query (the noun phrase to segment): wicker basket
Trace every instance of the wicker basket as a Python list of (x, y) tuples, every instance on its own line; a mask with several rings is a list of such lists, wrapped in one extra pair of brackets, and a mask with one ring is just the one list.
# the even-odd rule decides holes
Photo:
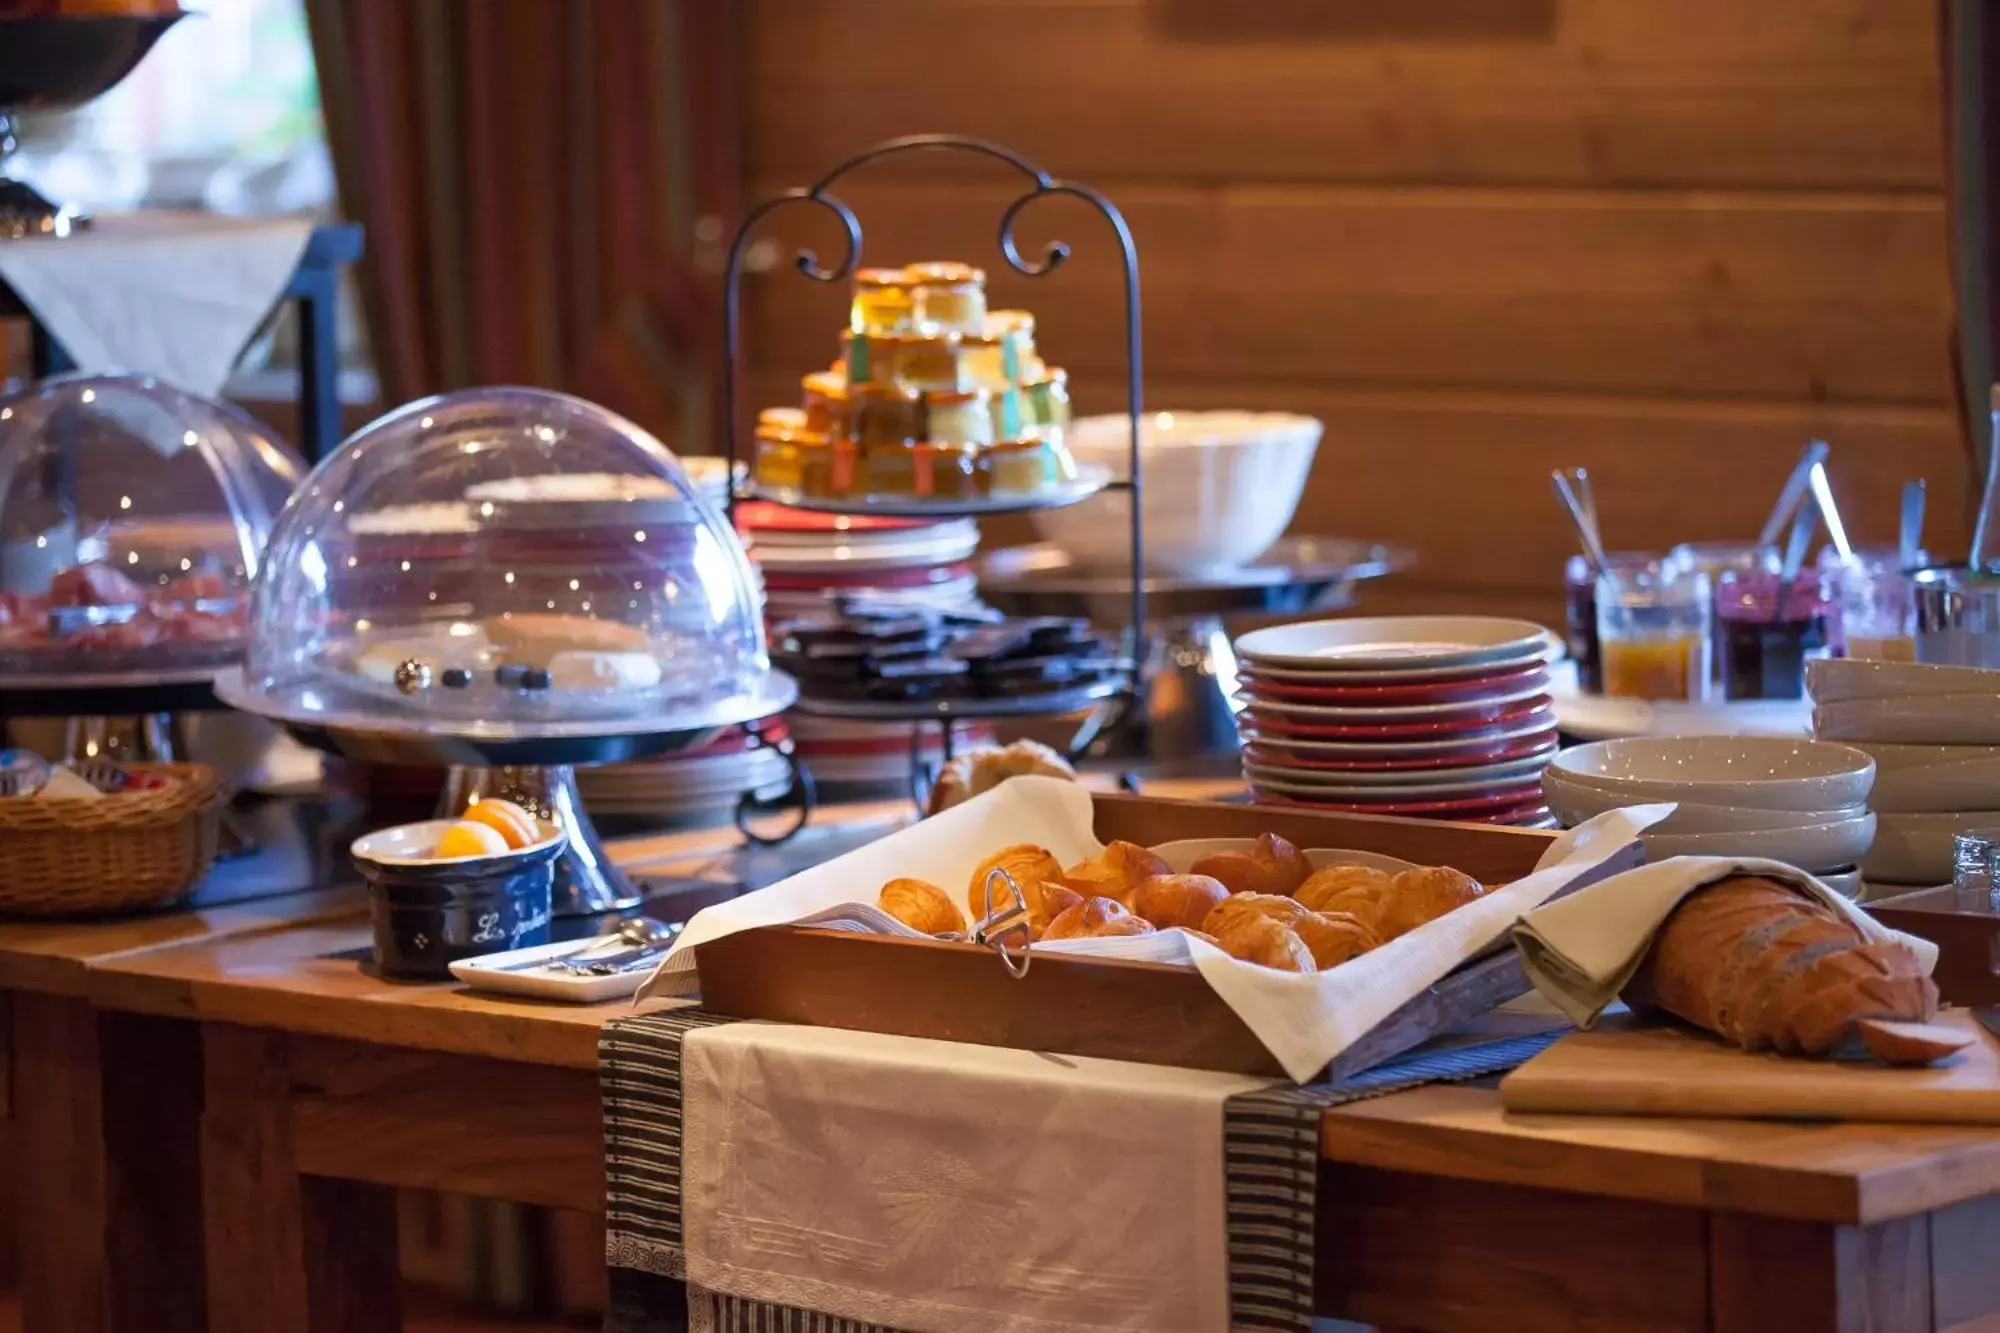
[(229, 797), (218, 771), (204, 764), (133, 764), (130, 771), (167, 773), (180, 779), (170, 786), (89, 798), (16, 798), (0, 800), (0, 913), (41, 917), (94, 915), (165, 905), (188, 895), (215, 859), (221, 812)]

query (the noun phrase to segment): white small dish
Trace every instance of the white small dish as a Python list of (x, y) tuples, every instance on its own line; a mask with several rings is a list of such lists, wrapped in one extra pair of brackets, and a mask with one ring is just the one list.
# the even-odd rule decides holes
[(1875, 761), (1862, 751), (1822, 741), (1752, 736), (1631, 737), (1594, 743), (1560, 752), (1549, 769), (1565, 781), (1612, 795), (1628, 804), (1686, 800), (1704, 804), (1798, 811), (1827, 810), (1864, 803), (1875, 776)]
[(560, 829), (546, 821), (536, 821), (542, 837), (527, 847), (476, 856), (441, 858), (431, 854), (445, 829), (462, 821), (455, 819), (433, 819), (384, 828), (354, 839), (349, 850), (357, 860), (393, 866), (446, 866), (460, 863), (489, 862), (496, 866), (511, 859), (522, 859), (561, 836)]
[[(1178, 840), (1154, 846), (1150, 850), (1167, 862), (1176, 873), (1187, 873), (1195, 861), (1216, 853), (1249, 850), (1254, 844), (1254, 838)], [(1387, 855), (1363, 851), (1336, 849), (1301, 849), (1305, 858), (1315, 869), (1344, 864), (1368, 866), (1392, 874), (1414, 868), (1414, 863)]]
[[(1909, 767), (1884, 768), (1878, 754), (1878, 773), (1869, 804), (1879, 812), (1914, 813), (1994, 810), (2000, 807), (2000, 755), (1984, 754), (1979, 758)], [(1983, 752), (1991, 747), (1935, 747), (1942, 749)]]
[(1238, 656), (1257, 667), (1315, 671), (1324, 675), (1401, 670), (1407, 668), (1475, 668), (1501, 662), (1558, 661), (1563, 651), (1561, 642), (1547, 629), (1527, 621), (1475, 616), (1351, 617), (1275, 626), (1250, 632), (1235, 642)]
[(1650, 860), (1657, 861), (1676, 856), (1733, 856), (1769, 858), (1811, 872), (1842, 869), (1862, 861), (1877, 836), (1877, 818), (1870, 813), (1856, 817), (1806, 826), (1770, 830), (1677, 834), (1649, 830), (1640, 836)]
[(1827, 659), (1808, 662), (1805, 668), (1806, 688), (1815, 704), (1889, 698), (1979, 694), (2000, 695), (2000, 670), (1962, 666), (1856, 659)]
[(2000, 745), (2000, 694), (1926, 694), (1846, 700), (1818, 704), (1813, 711), (1814, 734), (1826, 739), (1928, 745)]
[(476, 989), (572, 1003), (594, 1003), (632, 995), (651, 977), (654, 969), (646, 968), (609, 975), (580, 974), (563, 969), (529, 966), (538, 961), (552, 960), (585, 947), (589, 940), (568, 940), (455, 961), (448, 965), (454, 978)]
[(1942, 813), (1879, 813), (1877, 838), (1869, 854), (1861, 862), (1861, 870), (1869, 885), (1934, 885), (1950, 883), (1953, 877), (1954, 839), (1959, 832), (1976, 831), (2000, 838), (2000, 810)]
[(1859, 868), (1816, 872), (1815, 877), (1832, 890), (1851, 900), (1860, 900), (1865, 890), (1864, 877)]

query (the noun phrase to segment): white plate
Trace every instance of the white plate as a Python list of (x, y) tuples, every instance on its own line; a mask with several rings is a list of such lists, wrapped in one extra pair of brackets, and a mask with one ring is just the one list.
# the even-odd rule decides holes
[(1246, 759), (1245, 770), (1252, 775), (1325, 788), (1330, 793), (1344, 789), (1373, 795), (1388, 791), (1407, 793), (1414, 799), (1430, 791), (1477, 789), (1524, 779), (1540, 773), (1549, 760), (1547, 755), (1485, 765), (1437, 769), (1358, 772), (1309, 768)]
[[(1982, 753), (1981, 757), (1957, 762), (1889, 768), (1884, 766), (1878, 753), (1878, 771), (1869, 804), (1879, 812), (1906, 813), (1970, 811), (2000, 809), (2000, 755)], [(1938, 747), (1985, 753), (1990, 747)], [(1881, 749), (1887, 747), (1855, 747)]]
[(1847, 700), (1817, 705), (1813, 712), (1814, 733), (1826, 739), (1915, 744), (2000, 745), (2000, 694), (1934, 694), (1929, 695)]
[[(1155, 846), (1149, 849), (1166, 861), (1176, 873), (1186, 873), (1195, 861), (1205, 856), (1223, 852), (1246, 851), (1255, 845), (1255, 839), (1199, 839), (1179, 840)], [(1303, 849), (1303, 855), (1315, 869), (1336, 865), (1351, 864), (1367, 866), (1393, 874), (1415, 867), (1415, 863), (1385, 855), (1364, 851), (1333, 849)]]
[(1344, 676), (1350, 672), (1388, 672), (1400, 676), (1412, 669), (1456, 668), (1466, 670), (1502, 662), (1558, 661), (1563, 651), (1561, 642), (1551, 631), (1527, 621), (1482, 617), (1417, 617), (1361, 617), (1281, 625), (1254, 631), (1235, 641), (1237, 655), (1260, 670), (1270, 667)]
[(1810, 872), (1847, 868), (1861, 862), (1877, 836), (1877, 817), (1869, 813), (1854, 818), (1785, 829), (1684, 834), (1665, 834), (1650, 830), (1640, 836), (1650, 860), (1657, 861), (1676, 856), (1737, 856), (1770, 858)]
[(1868, 884), (1924, 885), (1929, 886), (1950, 883), (1953, 877), (1954, 836), (1959, 832), (1976, 831), (2000, 838), (2000, 810), (1949, 813), (1879, 813), (1876, 844), (1860, 865)]
[(1858, 900), (1862, 898), (1865, 888), (1863, 874), (1858, 868), (1853, 870), (1819, 872), (1814, 876), (1822, 883), (1839, 894), (1852, 900)]
[(1875, 766), (1871, 757), (1850, 747), (1819, 741), (1750, 736), (1685, 736), (1612, 740), (1576, 747), (1558, 755), (1549, 768), (1562, 779), (1629, 803), (1689, 800), (1704, 804), (1798, 811), (1828, 810), (1863, 803), (1873, 782)]
[(1564, 733), (1583, 742), (1645, 736), (1725, 735), (1807, 736), (1812, 732), (1811, 704), (1807, 699), (1723, 702), (1652, 701), (1582, 694), (1577, 688), (1573, 664), (1561, 663), (1552, 670), (1552, 689), (1558, 721)]
[[(1763, 831), (1804, 826), (1860, 817), (1868, 812), (1868, 807), (1856, 804), (1825, 811), (1785, 811), (1681, 801), (1674, 814), (1653, 827), (1655, 831), (1666, 833), (1689, 833)], [(1551, 809), (1571, 826), (1610, 810), (1626, 807), (1636, 802), (1566, 781), (1557, 773), (1544, 772), (1543, 789)]]
[(1288, 684), (1369, 688), (1417, 685), (1443, 681), (1474, 686), (1491, 679), (1515, 674), (1538, 667), (1553, 667), (1552, 649), (1545, 645), (1537, 646), (1517, 657), (1479, 664), (1475, 667), (1414, 665), (1402, 668), (1339, 670), (1282, 667), (1260, 662), (1244, 662), (1243, 666), (1257, 676)]
[(824, 570), (831, 572), (856, 569), (958, 564), (970, 558), (979, 546), (979, 533), (975, 530), (966, 534), (949, 532), (938, 538), (914, 534), (896, 534), (904, 539), (895, 541), (839, 540), (835, 534), (825, 534), (827, 539), (813, 545), (782, 546), (769, 543), (765, 537), (759, 536), (753, 557), (759, 565), (774, 570)]
[(1247, 686), (1236, 694), (1236, 700), (1266, 712), (1314, 720), (1326, 725), (1387, 725), (1449, 720), (1468, 714), (1477, 716), (1543, 697), (1547, 690), (1540, 686), (1532, 686), (1496, 697), (1466, 702), (1374, 707), (1343, 707), (1285, 701), (1258, 696), (1252, 687)]
[(584, 947), (585, 941), (569, 940), (455, 961), (448, 965), (453, 977), (476, 989), (572, 1003), (593, 1003), (632, 995), (652, 974), (650, 968), (607, 976), (584, 976), (538, 968), (516, 971), (505, 970), (509, 966), (558, 956)]
[(1975, 694), (2000, 695), (2000, 670), (1960, 666), (1854, 659), (1830, 659), (1807, 662), (1805, 670), (1807, 687), (1813, 701), (1819, 704), (1894, 697)]

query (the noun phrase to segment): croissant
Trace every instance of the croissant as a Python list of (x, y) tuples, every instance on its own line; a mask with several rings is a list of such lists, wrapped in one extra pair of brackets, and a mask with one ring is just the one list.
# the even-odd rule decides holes
[(1215, 908), (1205, 926), (1218, 934), (1228, 930), (1232, 922), (1246, 915), (1261, 915), (1277, 921), (1295, 932), (1310, 950), (1317, 968), (1324, 969), (1346, 961), (1377, 946), (1380, 941), (1368, 926), (1348, 913), (1321, 914), (1308, 909), (1294, 899), (1284, 896), (1245, 893), (1231, 896)]
[(1073, 767), (1058, 753), (1041, 743), (1024, 739), (1002, 748), (981, 750), (959, 755), (944, 765), (934, 783), (925, 814), (935, 815), (986, 791), (1012, 777), (1036, 774), (1075, 780), (1077, 776)]
[(942, 889), (926, 881), (912, 878), (897, 878), (886, 883), (879, 892), (878, 904), (893, 917), (917, 930), (933, 935), (962, 932), (965, 924), (957, 908)]
[(1080, 862), (1063, 873), (1062, 882), (1068, 887), (1086, 896), (1102, 896), (1128, 903), (1133, 888), (1144, 878), (1171, 873), (1171, 868), (1165, 860), (1148, 850), (1130, 842), (1113, 841), (1096, 857)]
[(1201, 929), (1211, 911), (1229, 896), (1225, 886), (1210, 877), (1192, 874), (1178, 875), (1169, 874), (1150, 877), (1140, 882), (1132, 891), (1130, 903), (1131, 910), (1161, 929), (1179, 927)]
[(1749, 1050), (1773, 1048), (1788, 1055), (1826, 1055), (1856, 1036), (1885, 1059), (1922, 1063), (1936, 1056), (1938, 1050), (1893, 1023), (1926, 1023), (1937, 1014), (1938, 992), (1907, 945), (1868, 940), (1854, 924), (1828, 906), (1780, 881), (1737, 875), (1702, 888), (1683, 901), (1661, 927), (1626, 993)]
[[(1044, 928), (1055, 912), (1043, 910), (1043, 887), (1060, 881), (1061, 866), (1049, 851), (1033, 844), (1015, 844), (999, 851), (980, 864), (971, 877), (967, 892), (967, 904), (971, 920), (977, 924), (988, 916), (987, 878), (996, 869), (1006, 872), (1020, 891), (1033, 924)], [(997, 911), (1012, 901), (1004, 882), (996, 879), (992, 886), (992, 908)]]
[(1385, 943), (1482, 896), (1485, 891), (1479, 881), (1451, 867), (1434, 866), (1411, 868), (1393, 877), (1386, 897), (1371, 924)]
[[(1304, 906), (1314, 911), (1328, 910), (1332, 899), (1337, 895), (1369, 895), (1380, 897), (1387, 894), (1392, 878), (1390, 874), (1373, 867), (1350, 864), (1340, 864), (1313, 871), (1294, 891), (1293, 896)], [(1347, 906), (1336, 910), (1353, 910)]]
[(1281, 837), (1267, 832), (1259, 837), (1249, 850), (1211, 853), (1196, 860), (1190, 868), (1191, 873), (1209, 876), (1221, 882), (1232, 894), (1251, 893), (1286, 895), (1294, 893), (1313, 872), (1313, 868), (1296, 846)]
[(1315, 972), (1313, 956), (1298, 934), (1280, 922), (1262, 914), (1253, 912), (1239, 915), (1228, 921), (1223, 928), (1209, 932), (1220, 947), (1236, 959), (1280, 970), (1305, 973)]
[(1111, 898), (1099, 896), (1085, 899), (1059, 913), (1052, 920), (1042, 938), (1046, 940), (1091, 937), (1142, 935), (1153, 933), (1154, 927), (1144, 919), (1133, 915), (1121, 904)]

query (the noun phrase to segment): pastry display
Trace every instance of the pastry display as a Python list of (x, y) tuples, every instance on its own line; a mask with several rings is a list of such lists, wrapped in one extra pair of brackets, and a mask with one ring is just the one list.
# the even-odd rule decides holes
[(1937, 1014), (1938, 992), (1910, 949), (1899, 942), (1869, 941), (1849, 919), (1790, 885), (1761, 877), (1733, 876), (1705, 887), (1687, 897), (1663, 923), (1626, 994), (1629, 999), (1654, 1006), (1750, 1051), (1772, 1049), (1786, 1055), (1825, 1056), (1860, 1047), (1891, 1063), (1927, 1063), (1962, 1045), (1965, 1034), (1925, 1027)]
[(851, 702), (902, 702), (1029, 697), (1095, 685), (1122, 677), (1126, 668), (1105, 637), (1093, 633), (1084, 620), (1059, 617), (1007, 619), (985, 609), (950, 611), (846, 601), (834, 615), (784, 622), (775, 627), (774, 659), (799, 681), (802, 694), (809, 699)]
[(295, 724), (512, 740), (728, 725), (773, 711), (761, 702), (774, 690), (755, 577), (737, 537), (671, 452), (637, 426), (583, 400), (536, 389), (481, 389), (413, 402), (357, 432), (317, 468), (271, 532), (266, 575), (257, 582), (247, 667), (227, 702)]
[(270, 527), (304, 471), (290, 451), (237, 409), (139, 378), (65, 375), (0, 399), (0, 688), (123, 685), (201, 678), (240, 659), (244, 646), (248, 588)]
[[(1076, 771), (1061, 755), (1039, 742), (1023, 739), (1004, 746), (962, 753), (939, 768), (925, 813), (932, 815), (962, 803), (1014, 777), (1029, 775), (1052, 776), (1075, 782)], [(1078, 883), (1065, 876), (1065, 883), (1080, 893), (1106, 892), (1095, 886), (1096, 882)], [(1108, 893), (1108, 897), (1123, 898), (1124, 892)], [(1165, 862), (1159, 862), (1160, 872), (1165, 870)], [(1127, 848), (1132, 844), (1114, 844)]]
[(991, 496), (1030, 496), (1077, 480), (1079, 474), (1064, 439), (1070, 414), (1066, 374), (1045, 364), (1036, 351), (1034, 318), (1025, 311), (988, 311), (983, 271), (961, 263), (935, 262), (857, 271), (848, 328), (841, 333), (841, 355), (831, 368), (804, 376), (800, 409), (772, 408), (758, 414), (754, 476), (762, 488), (820, 501), (893, 497), (905, 500), (969, 501)]
[(964, 922), (957, 908), (943, 890), (926, 881), (912, 878), (901, 878), (885, 883), (878, 896), (878, 905), (896, 919), (917, 930), (936, 935), (952, 934), (964, 930)]

